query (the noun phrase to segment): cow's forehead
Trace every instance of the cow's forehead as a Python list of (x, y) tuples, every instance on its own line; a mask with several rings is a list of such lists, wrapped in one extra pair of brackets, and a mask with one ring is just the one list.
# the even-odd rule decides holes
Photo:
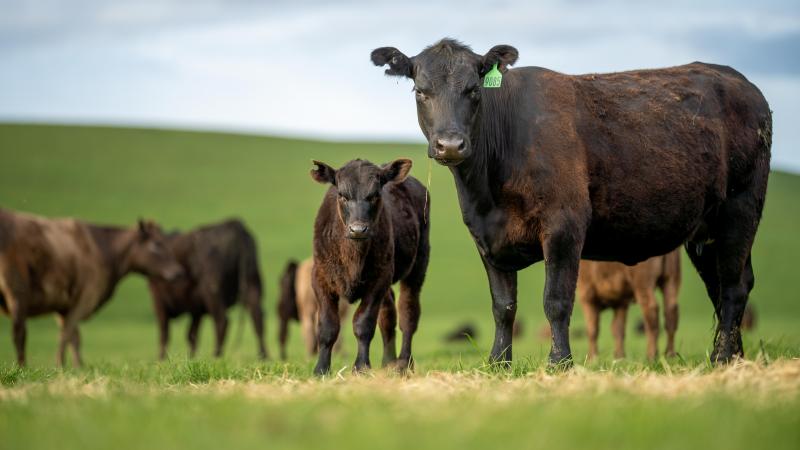
[(475, 83), (479, 80), (478, 69), (479, 58), (471, 52), (464, 51), (446, 54), (427, 54), (423, 52), (415, 58), (415, 71), (414, 79), (416, 83), (433, 89), (441, 88), (445, 86), (456, 86), (463, 87), (471, 83)]
[(337, 186), (340, 191), (352, 194), (361, 193), (368, 193), (380, 188), (379, 178), (380, 172), (379, 167), (367, 161), (357, 160), (348, 163), (337, 171)]

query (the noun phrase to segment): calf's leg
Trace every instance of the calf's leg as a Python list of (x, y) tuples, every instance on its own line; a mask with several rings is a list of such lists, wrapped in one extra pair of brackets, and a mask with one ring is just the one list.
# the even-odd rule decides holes
[(323, 375), (330, 372), (331, 356), (333, 346), (339, 334), (340, 324), (338, 314), (338, 296), (331, 294), (325, 294), (321, 292), (317, 292), (317, 297), (319, 300), (319, 311), (318, 315), (319, 327), (318, 341), (319, 345), (319, 349), (318, 362), (313, 372), (317, 375)]
[(396, 348), (396, 338), (397, 316), (394, 300), (394, 297), (391, 288), (382, 301), (379, 312), (378, 323), (381, 333), (383, 341), (383, 353), (382, 366), (386, 367), (397, 360)]
[(375, 332), (380, 308), (387, 288), (379, 290), (380, 294), (376, 293), (371, 293), (365, 296), (362, 299), (354, 315), (353, 322), (353, 329), (358, 345), (357, 356), (353, 368), (355, 372), (360, 372), (365, 371), (371, 368), (369, 350), (371, 342)]
[(402, 340), (400, 354), (397, 363), (397, 367), (402, 370), (407, 369), (413, 369), (414, 363), (412, 352), (412, 343), (413, 337), (418, 328), (421, 312), (420, 298), (421, 284), (417, 284), (417, 280), (409, 280), (407, 279), (400, 282), (400, 297), (398, 303), (400, 328), (402, 332)]

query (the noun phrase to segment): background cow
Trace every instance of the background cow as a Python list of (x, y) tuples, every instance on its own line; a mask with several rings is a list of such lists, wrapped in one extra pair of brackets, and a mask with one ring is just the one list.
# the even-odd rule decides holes
[[(377, 323), (380, 327), (384, 343), (383, 365), (395, 363), (401, 370), (412, 366), (411, 344), (420, 316), (419, 296), (429, 261), (429, 195), (420, 181), (408, 176), (412, 163), (406, 159), (399, 159), (381, 167), (363, 160), (353, 160), (338, 170), (315, 160), (316, 169), (311, 171), (312, 178), (321, 183), (330, 184), (316, 218), (314, 229), (314, 263), (312, 283), (319, 302), (319, 359), (314, 373), (323, 374), (329, 372), (332, 347), (339, 334), (338, 302), (341, 297), (352, 301), (362, 300), (353, 317), (353, 330), (359, 345), (354, 370), (360, 371), (370, 368), (369, 348)], [(390, 287), (394, 282), (400, 282), (399, 313), (403, 337), (399, 359), (396, 358), (395, 339), (396, 313)]]
[(166, 358), (169, 335), (169, 320), (184, 314), (190, 314), (191, 320), (187, 336), (192, 357), (196, 353), (199, 325), (204, 314), (210, 314), (214, 320), (216, 336), (215, 357), (221, 357), (227, 330), (227, 309), (239, 301), (250, 313), (256, 335), (259, 355), (262, 359), (268, 357), (264, 339), (264, 319), (261, 305), (262, 295), (262, 283), (258, 265), (256, 241), (240, 220), (229, 220), (222, 223), (203, 226), (187, 233), (173, 233), (168, 238), (168, 244), (185, 271), (186, 277), (170, 282), (151, 277), (149, 284), (160, 333), (160, 359)]
[(662, 291), (667, 342), (665, 356), (674, 356), (674, 338), (678, 323), (678, 295), (681, 281), (680, 248), (665, 255), (652, 258), (630, 267), (620, 263), (582, 260), (580, 264), (577, 293), (583, 308), (589, 342), (589, 359), (595, 358), (598, 352), (597, 343), (599, 328), (599, 314), (603, 309), (610, 308), (615, 311), (611, 330), (615, 340), (615, 358), (625, 357), (624, 341), (627, 311), (630, 303), (634, 298), (641, 308), (644, 319), (644, 329), (647, 339), (647, 357), (653, 359), (657, 356), (659, 327), (658, 308), (655, 293), (656, 287)]
[[(309, 258), (298, 264), (295, 260), (289, 260), (281, 276), (279, 300), (277, 307), (279, 319), (279, 340), (281, 357), (284, 361), (287, 357), (286, 348), (288, 340), (288, 327), (291, 320), (300, 321), (301, 328), (307, 355), (311, 356), (316, 355), (318, 347), (318, 316), (319, 306), (317, 298), (313, 290), (312, 281), (313, 259)], [(340, 322), (344, 319), (349, 308), (349, 302), (345, 299), (339, 299), (339, 314)], [(341, 351), (342, 339), (341, 333), (334, 344), (334, 351)]]
[(133, 272), (156, 278), (171, 279), (181, 277), (182, 269), (165, 243), (160, 229), (155, 223), (141, 221), (133, 228), (92, 225), (75, 219), (52, 219), (0, 209), (0, 309), (11, 317), (13, 342), (16, 348), (18, 365), (25, 365), (26, 318), (55, 312), (61, 329), (56, 362), (62, 367), (65, 363), (65, 351), (68, 343), (72, 347), (75, 366), (81, 366), (79, 323), (93, 314), (111, 298), (118, 283), (127, 274)]
[[(572, 76), (537, 67), (508, 69), (518, 58), (517, 48), (498, 44), (481, 56), (455, 40), (445, 39), (410, 58), (392, 46), (375, 49), (370, 57), (375, 65), (388, 67), (386, 74), (414, 79), (419, 124), (428, 142), (428, 156), (452, 170), (463, 217), (485, 265), (491, 289), (496, 330), (491, 359), (507, 362), (511, 360), (511, 332), (517, 308), (517, 271), (539, 261), (545, 261), (544, 311), (553, 331), (550, 363), (571, 365), (572, 358), (568, 330), (581, 258), (634, 264), (686, 244), (687, 251), (704, 282), (718, 321), (712, 360), (724, 362), (743, 354), (739, 324), (754, 282), (750, 253), (763, 208), (769, 172), (772, 126), (770, 109), (759, 89), (731, 67), (699, 63), (663, 69)], [(483, 87), (491, 70), (490, 87)]]

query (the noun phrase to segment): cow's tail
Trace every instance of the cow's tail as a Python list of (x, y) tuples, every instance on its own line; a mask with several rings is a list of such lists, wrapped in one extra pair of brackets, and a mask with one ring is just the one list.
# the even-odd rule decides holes
[(263, 293), (263, 286), (258, 264), (257, 248), (255, 240), (242, 223), (237, 221), (237, 225), (240, 227), (241, 245), (239, 255), (239, 290), (238, 298), (240, 305), (239, 323), (234, 345), (239, 348), (243, 335), (245, 313), (249, 312), (253, 320), (253, 324), (263, 357), (266, 357), (266, 351), (263, 345), (264, 312), (261, 305)]

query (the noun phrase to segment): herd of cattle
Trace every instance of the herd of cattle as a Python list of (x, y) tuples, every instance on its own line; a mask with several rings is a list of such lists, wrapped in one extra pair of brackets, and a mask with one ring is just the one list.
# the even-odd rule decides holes
[[(444, 39), (411, 58), (391, 46), (373, 50), (371, 60), (389, 75), (408, 77), (414, 81), (419, 125), (428, 141), (428, 156), (451, 169), (463, 218), (474, 240), (488, 276), (495, 326), (492, 361), (510, 364), (517, 302), (517, 271), (542, 260), (545, 265), (544, 311), (551, 328), (550, 364), (571, 365), (569, 325), (576, 289), (583, 305), (591, 357), (597, 354), (598, 313), (605, 308), (614, 308), (615, 356), (622, 358), (626, 311), (633, 298), (642, 307), (649, 358), (657, 357), (658, 311), (654, 289), (661, 288), (667, 335), (666, 355), (674, 354), (680, 279), (679, 247), (683, 244), (705, 285), (718, 321), (711, 361), (721, 363), (743, 355), (740, 326), (754, 278), (750, 254), (765, 199), (771, 146), (771, 111), (759, 90), (730, 67), (699, 63), (665, 69), (571, 76), (536, 67), (508, 69), (518, 59), (515, 47), (498, 45), (482, 56), (455, 40)], [(25, 363), (26, 318), (54, 312), (61, 326), (57, 362), (64, 365), (66, 347), (71, 346), (76, 364), (81, 364), (78, 324), (109, 300), (122, 277), (132, 272), (148, 276), (160, 332), (160, 358), (166, 357), (170, 319), (185, 313), (191, 317), (188, 335), (190, 353), (195, 354), (200, 319), (207, 314), (214, 318), (217, 356), (221, 356), (228, 324), (225, 311), (237, 301), (251, 314), (261, 357), (267, 356), (263, 333), (262, 286), (254, 237), (240, 221), (233, 220), (184, 233), (164, 234), (154, 222), (140, 222), (133, 228), (98, 226), (72, 219), (52, 219), (0, 209), (0, 308), (10, 316), (19, 365)], [(383, 339), (383, 364), (403, 370), (413, 366), (412, 339), (420, 320), (420, 295), (430, 256), (430, 193), (410, 175), (411, 161), (402, 158), (380, 166), (356, 158), (338, 169), (314, 160), (313, 179), (328, 186), (314, 225), (313, 259), (289, 263), (282, 277), (279, 305), (281, 355), (284, 359), (289, 320), (300, 320), (309, 353), (319, 353), (315, 373), (326, 374), (348, 304), (361, 300), (352, 319), (358, 349), (354, 370), (369, 369), (369, 346), (378, 327)], [(403, 335), (398, 356), (394, 337), (399, 323)], [(400, 284), (397, 300), (390, 286)]]

